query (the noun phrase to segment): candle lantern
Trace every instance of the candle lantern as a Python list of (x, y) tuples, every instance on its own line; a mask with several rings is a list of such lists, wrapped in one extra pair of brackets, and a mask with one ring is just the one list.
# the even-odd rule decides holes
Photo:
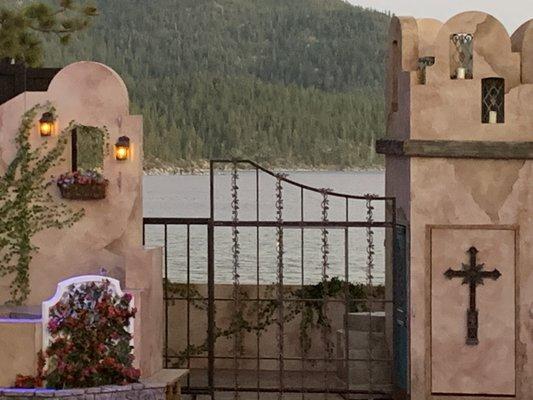
[(54, 133), (55, 129), (55, 123), (56, 121), (54, 116), (52, 112), (48, 112), (44, 113), (39, 121), (39, 131), (41, 136), (44, 137), (48, 137), (52, 135)]
[(122, 137), (119, 137), (115, 145), (115, 156), (116, 160), (123, 161), (127, 160), (129, 158), (130, 148), (130, 141), (129, 137), (125, 136), (120, 136)]
[(496, 124), (497, 122), (497, 118), (498, 114), (497, 111), (491, 111), (493, 110), (489, 111), (489, 124)]

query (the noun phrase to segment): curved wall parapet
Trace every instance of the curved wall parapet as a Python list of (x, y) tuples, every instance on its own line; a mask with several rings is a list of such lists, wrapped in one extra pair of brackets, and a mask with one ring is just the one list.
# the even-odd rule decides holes
[(393, 17), (389, 37), (391, 63), (388, 70), (388, 136), (395, 139), (507, 141), (533, 141), (533, 134), (527, 130), (533, 125), (533, 103), (526, 101), (533, 93), (533, 21), (526, 22), (511, 37), (500, 21), (487, 13), (479, 12), (467, 12), (455, 16), (443, 23), (432, 19), (415, 19), (411, 17)]

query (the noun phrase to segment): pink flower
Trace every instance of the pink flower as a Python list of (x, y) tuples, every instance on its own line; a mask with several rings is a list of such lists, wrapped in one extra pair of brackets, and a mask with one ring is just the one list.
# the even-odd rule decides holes
[(48, 322), (48, 329), (52, 334), (57, 332), (58, 329), (60, 325), (60, 324), (58, 320), (59, 319), (53, 318)]

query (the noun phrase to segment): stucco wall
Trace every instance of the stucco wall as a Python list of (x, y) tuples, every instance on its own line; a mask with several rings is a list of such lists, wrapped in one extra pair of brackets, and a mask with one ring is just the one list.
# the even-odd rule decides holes
[[(515, 160), (405, 157), (387, 156), (387, 194), (397, 197), (399, 217), (410, 224), (411, 360), (411, 394), (413, 399), (486, 399), (495, 395), (529, 399), (533, 390), (533, 344), (532, 338), (533, 280), (529, 267), (533, 260), (531, 249), (533, 201), (531, 189), (533, 160)], [(501, 23), (491, 16), (480, 12), (467, 12), (454, 17), (444, 23), (432, 20), (416, 20), (412, 18), (393, 18), (389, 40), (392, 49), (394, 42), (401, 43), (400, 61), (392, 62), (402, 67), (396, 71), (400, 94), (398, 111), (389, 113), (388, 137), (394, 139), (522, 142), (533, 142), (533, 90), (531, 74), (533, 63), (529, 49), (533, 46), (531, 22), (526, 23), (511, 38)], [(508, 279), (490, 280), (477, 289), (480, 318), (480, 346), (467, 346), (464, 342), (468, 301), (468, 287), (455, 280), (448, 281), (442, 277), (443, 262), (449, 261), (448, 268), (460, 269), (469, 260), (466, 251), (471, 245), (480, 248), (479, 261), (486, 263), (487, 271), (498, 266)], [(451, 80), (449, 63), (450, 35), (454, 33), (471, 33), (474, 37), (474, 78), (470, 80)], [(482, 78), (500, 77), (505, 79), (505, 124), (485, 124), (481, 123), (481, 92)], [(417, 78), (417, 58), (434, 55), (436, 64), (426, 69), (426, 84), (420, 84)], [(432, 234), (436, 228), (453, 230), (453, 235), (447, 238)], [(408, 86), (401, 83), (407, 73), (411, 78)], [(516, 239), (509, 243), (507, 231)], [(431, 329), (446, 329), (446, 335)], [(389, 74), (389, 87), (394, 82)]]
[[(58, 230), (52, 229), (41, 232), (34, 239), (34, 244), (39, 247), (30, 266), (31, 293), (27, 304), (37, 304), (53, 295), (57, 282), (74, 275), (97, 273), (100, 267), (105, 267), (111, 276), (124, 280), (125, 275), (124, 254), (125, 248), (140, 247), (142, 230), (142, 117), (130, 116), (128, 94), (124, 83), (116, 73), (106, 66), (97, 63), (79, 62), (66, 67), (53, 79), (47, 92), (26, 92), (0, 106), (0, 160), (0, 173), (4, 172), (16, 153), (14, 140), (23, 113), (37, 104), (43, 104), (48, 101), (57, 109), (59, 130), (65, 129), (72, 120), (84, 125), (107, 127), (110, 134), (110, 145), (114, 144), (119, 136), (128, 135), (132, 143), (132, 154), (130, 160), (123, 162), (115, 161), (112, 151), (104, 159), (104, 174), (110, 182), (106, 199), (99, 201), (67, 201), (73, 209), (84, 208), (87, 215), (70, 229)], [(57, 176), (71, 169), (70, 146), (67, 146), (62, 163), (51, 170), (51, 175)], [(9, 277), (0, 280), (0, 304), (8, 300)], [(36, 128), (29, 141), (36, 146), (45, 141), (53, 142), (58, 137), (41, 138)], [(57, 200), (61, 201), (58, 188), (54, 185), (49, 189)]]
[[(39, 305), (54, 294), (58, 282), (77, 275), (98, 274), (103, 267), (111, 277), (119, 279), (123, 288), (135, 294), (135, 304), (139, 309), (137, 320), (136, 354), (144, 376), (161, 369), (163, 308), (162, 303), (161, 249), (145, 250), (142, 245), (142, 186), (143, 134), (142, 117), (130, 115), (128, 92), (122, 79), (110, 68), (102, 64), (91, 62), (78, 62), (65, 67), (55, 76), (46, 92), (26, 92), (0, 106), (0, 173), (4, 172), (16, 153), (15, 138), (23, 113), (38, 104), (50, 103), (57, 110), (59, 131), (63, 130), (72, 121), (86, 126), (106, 127), (109, 132), (110, 151), (104, 156), (103, 174), (109, 181), (107, 199), (95, 201), (76, 201), (62, 200), (57, 185), (50, 185), (50, 192), (56, 201), (63, 201), (74, 209), (84, 208), (85, 216), (72, 227), (61, 230), (50, 229), (35, 235), (33, 242), (38, 248), (31, 262), (29, 271), (31, 291), (27, 303), (31, 305)], [(131, 139), (130, 158), (125, 161), (114, 160), (113, 145), (123, 134)], [(69, 143), (63, 155), (64, 160), (50, 171), (50, 179), (71, 170), (71, 148)], [(37, 129), (37, 122), (42, 115), (37, 115), (34, 129), (30, 137), (31, 145), (37, 146), (45, 141), (53, 143), (57, 140), (57, 135), (45, 139), (40, 136)], [(9, 299), (9, 285), (12, 275), (0, 279), (0, 305)]]
[[(509, 357), (514, 357), (514, 345), (517, 351), (516, 368), (506, 368), (498, 370), (498, 381), (505, 375), (516, 382), (519, 398), (524, 399), (533, 391), (529, 377), (533, 376), (531, 358), (533, 354), (529, 310), (533, 302), (532, 293), (533, 287), (529, 265), (533, 259), (529, 248), (532, 235), (531, 218), (533, 210), (533, 200), (530, 192), (533, 162), (525, 161), (412, 159), (411, 264), (411, 359), (412, 381), (414, 398), (423, 398), (431, 388), (431, 375), (432, 353), (430, 322), (433, 308), (430, 301), (448, 304), (456, 296), (465, 299), (468, 295), (468, 289), (446, 281), (449, 291), (437, 298), (431, 296), (431, 269), (434, 265), (431, 258), (431, 225), (447, 227), (491, 229), (501, 227), (510, 227), (516, 231), (517, 261), (504, 264), (515, 268), (517, 288), (510, 286), (502, 296), (480, 297), (477, 303), (481, 313), (490, 313), (482, 318), (492, 320), (483, 332), (490, 331), (493, 323), (495, 327), (504, 322), (514, 332), (515, 316), (517, 337), (502, 335), (492, 348), (495, 353), (485, 348), (479, 365), (494, 363), (498, 347), (510, 347)], [(469, 245), (483, 245), (504, 252), (503, 236), (484, 238), (481, 242), (468, 238), (464, 235), (461, 242), (448, 242), (446, 249), (450, 254), (463, 254), (463, 262), (467, 262), (466, 251)], [(516, 291), (516, 310), (506, 315), (498, 314), (498, 305), (510, 300), (514, 301)], [(480, 259), (487, 264), (487, 269), (500, 268), (497, 257)], [(465, 321), (461, 314), (458, 318), (445, 321), (451, 326), (458, 325), (464, 329)], [(461, 264), (454, 263), (450, 268), (459, 269)], [(501, 281), (485, 285), (504, 285)], [(480, 287), (480, 292), (495, 290)], [(499, 319), (507, 316), (505, 322)], [(457, 383), (449, 382), (452, 387)], [(477, 375), (472, 371), (472, 378)]]

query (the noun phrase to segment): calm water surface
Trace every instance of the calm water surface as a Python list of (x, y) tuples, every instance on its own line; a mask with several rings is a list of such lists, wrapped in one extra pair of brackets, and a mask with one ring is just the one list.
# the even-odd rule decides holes
[[(169, 176), (145, 176), (144, 181), (144, 214), (148, 217), (209, 217), (209, 175), (173, 175)], [(181, 282), (205, 283), (207, 279), (207, 260), (206, 227), (191, 225), (187, 241), (187, 227), (168, 226), (168, 273), (171, 280)], [(239, 262), (240, 283), (271, 283), (276, 281), (276, 265), (277, 247), (275, 228), (261, 228), (258, 233), (256, 228), (241, 228), (239, 236), (240, 253)], [(322, 268), (321, 229), (306, 229), (303, 235), (303, 252), (302, 247), (302, 233), (300, 229), (284, 229), (284, 279), (287, 284), (312, 283), (320, 281)], [(290, 172), (288, 176), (295, 181), (315, 187), (332, 189), (338, 192), (352, 194), (384, 194), (384, 174), (380, 172)], [(276, 220), (275, 198), (275, 179), (265, 174), (259, 174), (259, 202), (257, 198), (255, 170), (239, 172), (239, 220), (255, 220), (258, 212), (261, 220)], [(349, 281), (362, 282), (367, 279), (367, 229), (354, 228), (349, 230), (348, 251)], [(233, 258), (231, 228), (215, 228), (215, 283), (230, 283), (232, 279)], [(343, 229), (331, 229), (329, 233), (330, 254), (328, 275), (345, 277), (345, 233)], [(231, 205), (230, 174), (221, 172), (215, 176), (215, 215), (218, 220), (231, 220)], [(283, 220), (301, 220), (301, 189), (285, 184)], [(376, 283), (384, 281), (384, 229), (374, 229), (375, 265), (372, 275)], [(321, 195), (313, 193), (304, 193), (304, 219), (317, 221), (321, 219)], [(344, 199), (330, 198), (329, 220), (346, 220), (346, 204)], [(367, 220), (365, 201), (349, 201), (348, 216), (350, 220)], [(155, 226), (146, 228), (146, 245), (162, 245), (164, 240), (163, 227)], [(384, 210), (383, 202), (375, 202), (374, 220), (383, 220)], [(190, 258), (189, 265), (186, 258), (189, 252)]]

